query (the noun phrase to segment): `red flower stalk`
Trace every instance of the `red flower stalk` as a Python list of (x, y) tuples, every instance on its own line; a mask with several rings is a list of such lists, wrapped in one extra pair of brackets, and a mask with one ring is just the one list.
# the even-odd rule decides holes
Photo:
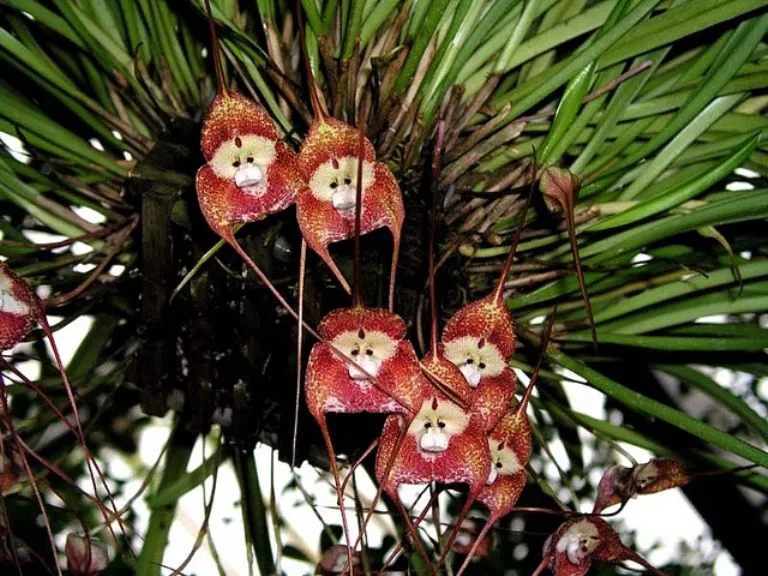
[(223, 75), (220, 51), (209, 0), (206, 1), (217, 79), (217, 92), (204, 118), (201, 134), (201, 149), (206, 162), (197, 172), (196, 187), (201, 210), (209, 226), (237, 252), (286, 309), (291, 308), (264, 274), (235, 239), (233, 226), (260, 220), (271, 214), (281, 211), (293, 204), (297, 193), (306, 183), (297, 167), (295, 155), (285, 143), (279, 141), (277, 127), (263, 107), (239, 94), (228, 90)]
[[(355, 413), (360, 412), (387, 413), (408, 415), (408, 421), (415, 414), (430, 391), (428, 383), (422, 375), (415, 352), (409, 341), (405, 339), (406, 327), (403, 320), (390, 311), (362, 306), (359, 287), (359, 273), (360, 263), (359, 240), (363, 222), (362, 213), (366, 205), (361, 200), (365, 183), (365, 163), (357, 160), (365, 158), (370, 145), (361, 131), (356, 133), (358, 151), (354, 156), (357, 179), (351, 219), (355, 240), (355, 280), (352, 307), (331, 312), (320, 323), (318, 331), (322, 341), (314, 346), (310, 354), (305, 377), (305, 391), (308, 408), (320, 426), (328, 453), (342, 515), (342, 522), (347, 542), (348, 565), (351, 573), (354, 568), (343, 501), (343, 487), (335, 460), (335, 453), (329, 433), (325, 416), (327, 412)], [(299, 352), (301, 349), (301, 336), (299, 336)]]
[[(390, 270), (389, 309), (393, 310), (395, 281), (404, 213), (402, 194), (394, 176), (386, 165), (376, 161), (374, 147), (359, 129), (329, 116), (322, 105), (314, 78), (305, 55), (314, 119), (302, 143), (298, 156), (298, 166), (308, 184), (297, 196), (297, 217), (304, 240), (326, 263), (346, 291), (351, 292), (350, 286), (331, 257), (328, 248), (329, 244), (351, 238), (355, 235), (355, 208), (358, 202), (354, 181), (362, 163), (362, 184), (360, 194), (360, 234), (366, 234), (383, 227), (388, 228), (393, 238), (393, 251)], [(364, 152), (358, 155), (360, 138), (364, 139)], [(302, 32), (302, 49), (306, 48)]]
[[(40, 324), (51, 345), (55, 361), (60, 373), (74, 418), (74, 427), (65, 418), (64, 422), (74, 433), (83, 449), (91, 479), (94, 494), (98, 494), (97, 477), (104, 487), (113, 506), (113, 511), (102, 505), (98, 506), (106, 522), (110, 523), (114, 514), (121, 529), (124, 530), (122, 520), (114, 505), (111, 492), (93, 456), (87, 446), (72, 387), (67, 376), (52, 330), (47, 320), (43, 304), (29, 284), (11, 270), (4, 262), (0, 261), (0, 352), (10, 349), (24, 339), (36, 324)], [(10, 415), (6, 413), (7, 405), (5, 397), (5, 384), (0, 375), (0, 394), (2, 398), (1, 408), (11, 427)], [(31, 472), (24, 460), (25, 473), (31, 477)], [(110, 526), (110, 533), (117, 540), (116, 536)], [(11, 429), (12, 436), (16, 435), (15, 429)], [(43, 509), (44, 520), (47, 524), (47, 518)], [(43, 506), (42, 500), (38, 498), (39, 504)], [(33, 485), (33, 490), (37, 493), (37, 488)]]
[(576, 200), (581, 184), (579, 178), (567, 169), (547, 165), (542, 172), (540, 179), (540, 188), (547, 208), (554, 213), (562, 213), (565, 219), (573, 259), (576, 271), (579, 288), (581, 293), (590, 327), (593, 344), (597, 348), (597, 335), (590, 300), (586, 288), (576, 236), (574, 213)]

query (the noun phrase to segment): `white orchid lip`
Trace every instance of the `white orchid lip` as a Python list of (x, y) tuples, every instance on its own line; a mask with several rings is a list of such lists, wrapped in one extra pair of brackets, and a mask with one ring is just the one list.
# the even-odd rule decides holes
[(344, 210), (354, 208), (356, 204), (356, 189), (342, 183), (334, 192), (331, 199), (333, 207), (338, 210)]
[(572, 564), (580, 564), (585, 558), (587, 554), (584, 549), (584, 542), (579, 538), (574, 538), (568, 542), (566, 553), (569, 560)]
[(241, 188), (257, 185), (262, 181), (263, 177), (262, 170), (256, 166), (249, 165), (239, 168), (235, 174), (235, 182), (238, 187)]
[(376, 357), (366, 355), (361, 357), (354, 358), (355, 364), (349, 364), (348, 369), (349, 377), (354, 380), (367, 380), (378, 375), (381, 363)]
[(570, 527), (557, 543), (556, 550), (561, 553), (565, 552), (568, 559), (572, 564), (578, 565), (582, 563), (588, 555), (592, 553), (598, 546), (600, 542), (597, 529), (592, 523), (587, 520), (582, 520)]
[(29, 312), (29, 308), (24, 302), (16, 298), (11, 293), (3, 293), (0, 289), (0, 312), (16, 315), (24, 315)]
[(430, 428), (421, 436), (419, 444), (421, 449), (428, 452), (443, 452), (447, 450), (449, 442), (447, 435), (441, 431)]
[(476, 388), (479, 384), (481, 377), (481, 373), (478, 367), (474, 364), (463, 363), (460, 367), (460, 371), (464, 376), (471, 387)]
[(485, 483), (490, 486), (491, 485), (495, 482), (498, 477), (498, 471), (495, 465), (492, 465), (491, 469), (489, 473), (488, 478)]

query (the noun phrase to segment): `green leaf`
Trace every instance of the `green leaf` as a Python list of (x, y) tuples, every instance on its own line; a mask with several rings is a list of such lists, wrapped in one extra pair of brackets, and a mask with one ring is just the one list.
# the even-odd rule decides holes
[[(731, 268), (723, 268), (712, 272), (708, 272), (706, 276), (698, 275), (644, 290), (635, 296), (619, 301), (595, 314), (595, 321), (601, 323), (650, 307), (656, 306), (681, 297), (688, 299), (696, 294), (712, 290), (719, 287), (731, 285), (735, 283)], [(747, 281), (768, 276), (768, 260), (759, 260), (743, 264), (740, 266), (743, 281)]]
[(703, 317), (760, 312), (768, 309), (768, 282), (758, 282), (745, 285), (742, 295), (737, 289), (700, 295), (665, 304), (662, 309), (657, 308), (638, 313), (610, 322), (600, 327), (606, 331), (624, 334), (641, 334), (695, 321)]
[[(513, 106), (508, 115), (509, 122), (513, 120), (519, 115), (541, 101), (555, 90), (569, 81), (575, 74), (589, 63), (597, 58), (628, 31), (648, 14), (658, 2), (658, 0), (641, 0), (625, 17), (607, 32), (589, 45), (555, 65), (544, 74), (540, 74), (530, 80), (524, 85), (504, 96), (502, 100), (494, 100), (493, 105), (496, 110), (508, 102), (512, 102)], [(592, 22), (595, 28), (603, 23), (610, 13), (608, 9), (613, 6), (606, 6), (604, 18), (600, 22), (596, 19)]]
[(594, 81), (596, 68), (595, 63), (591, 62), (570, 81), (559, 104), (550, 130), (542, 146), (540, 160), (543, 165), (556, 164), (560, 155), (552, 153), (557, 145), (560, 150), (559, 146), (565, 135), (571, 127), (582, 105), (582, 101), (590, 89)]
[(662, 364), (654, 367), (701, 391), (708, 395), (720, 405), (730, 410), (762, 437), (764, 441), (768, 442), (768, 421), (762, 416), (758, 414), (743, 400), (705, 374), (691, 367), (683, 365)]
[[(768, 335), (761, 339), (749, 338), (717, 337), (693, 337), (660, 335), (656, 336), (644, 336), (612, 333), (599, 328), (598, 337), (601, 345), (611, 344), (624, 346), (666, 351), (689, 352), (736, 352), (761, 351), (768, 347)], [(561, 339), (565, 342), (591, 342), (591, 336), (583, 333), (565, 334)]]
[(761, 466), (768, 467), (768, 453), (744, 441), (671, 407), (649, 398), (610, 379), (593, 369), (559, 351), (550, 351), (548, 357), (562, 366), (584, 377), (590, 385), (633, 410), (661, 420), (689, 433), (704, 441), (712, 444)]
[(201, 485), (211, 476), (216, 472), (219, 466), (223, 465), (225, 461), (223, 453), (223, 449), (220, 446), (213, 455), (205, 460), (202, 464), (193, 470), (181, 474), (170, 483), (166, 483), (153, 494), (148, 497), (146, 501), (151, 510), (163, 508), (173, 504), (186, 494)]
[(234, 455), (234, 462), (241, 493), (241, 505), (246, 533), (246, 539), (251, 545), (256, 556), (257, 563), (261, 574), (275, 574), (274, 561), (267, 526), (267, 509), (264, 502), (259, 483), (258, 475), (252, 450), (243, 451), (236, 448)]
[(424, 22), (415, 33), (415, 38), (405, 63), (396, 78), (393, 89), (394, 93), (398, 95), (404, 94), (405, 90), (409, 85), (415, 74), (417, 68), (432, 37), (437, 27), (444, 15), (450, 0), (434, 0), (429, 3), (423, 2), (429, 6), (426, 13)]
[(690, 0), (670, 9), (651, 19), (634, 27), (630, 32), (620, 39), (612, 49), (601, 58), (601, 66), (607, 66), (672, 43), (688, 36), (761, 8), (765, 6), (763, 0)]
[[(768, 31), (768, 14), (742, 23), (723, 47), (720, 57), (712, 66), (707, 75), (702, 81), (699, 87), (682, 107), (672, 122), (668, 123), (666, 127), (647, 143), (624, 160), (617, 169), (633, 164), (643, 158), (676, 135), (702, 111), (709, 107), (713, 99), (746, 60)], [(695, 3), (690, 1), (686, 6)]]
[(631, 229), (587, 245), (581, 251), (582, 259), (589, 259), (592, 264), (603, 262), (620, 255), (633, 254), (636, 250), (653, 243), (703, 226), (738, 222), (768, 217), (768, 189), (736, 193), (730, 198), (708, 204), (691, 213), (669, 216), (659, 220), (636, 226)]
[(588, 228), (590, 232), (600, 231), (630, 224), (675, 207), (695, 197), (728, 176), (749, 157), (761, 141), (761, 133), (756, 133), (744, 140), (738, 148), (734, 150), (730, 156), (716, 166), (713, 170), (705, 172), (696, 172), (694, 176), (675, 189), (662, 196), (655, 196), (649, 201), (640, 203), (633, 208), (607, 218), (602, 219)]

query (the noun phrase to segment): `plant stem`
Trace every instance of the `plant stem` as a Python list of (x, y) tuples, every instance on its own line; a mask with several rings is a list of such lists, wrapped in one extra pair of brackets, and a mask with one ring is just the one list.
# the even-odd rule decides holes
[(267, 527), (267, 510), (264, 504), (252, 449), (247, 450), (235, 449), (233, 459), (241, 493), (241, 510), (243, 517), (247, 546), (253, 547), (260, 574), (265, 575), (275, 574), (274, 560)]
[[(149, 524), (144, 540), (144, 544), (137, 562), (135, 574), (139, 576), (160, 576), (164, 554), (168, 544), (169, 533), (175, 514), (178, 498), (160, 507), (154, 509), (151, 513)], [(167, 454), (164, 469), (156, 492), (162, 492), (176, 481), (178, 477), (185, 473), (196, 437), (186, 430), (181, 422), (176, 422), (168, 440)]]

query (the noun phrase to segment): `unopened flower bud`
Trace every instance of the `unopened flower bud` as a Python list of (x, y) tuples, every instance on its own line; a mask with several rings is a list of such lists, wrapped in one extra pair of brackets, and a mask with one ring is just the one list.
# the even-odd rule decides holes
[(107, 567), (109, 562), (108, 555), (106, 548), (103, 544), (72, 533), (68, 535), (65, 546), (65, 553), (67, 560), (69, 571), (76, 576), (92, 576), (98, 574)]
[(555, 166), (548, 166), (543, 169), (540, 178), (540, 189), (542, 193), (544, 201), (548, 210), (553, 213), (561, 213), (570, 209), (574, 204), (580, 188), (580, 181), (578, 177), (567, 169), (562, 168)]

